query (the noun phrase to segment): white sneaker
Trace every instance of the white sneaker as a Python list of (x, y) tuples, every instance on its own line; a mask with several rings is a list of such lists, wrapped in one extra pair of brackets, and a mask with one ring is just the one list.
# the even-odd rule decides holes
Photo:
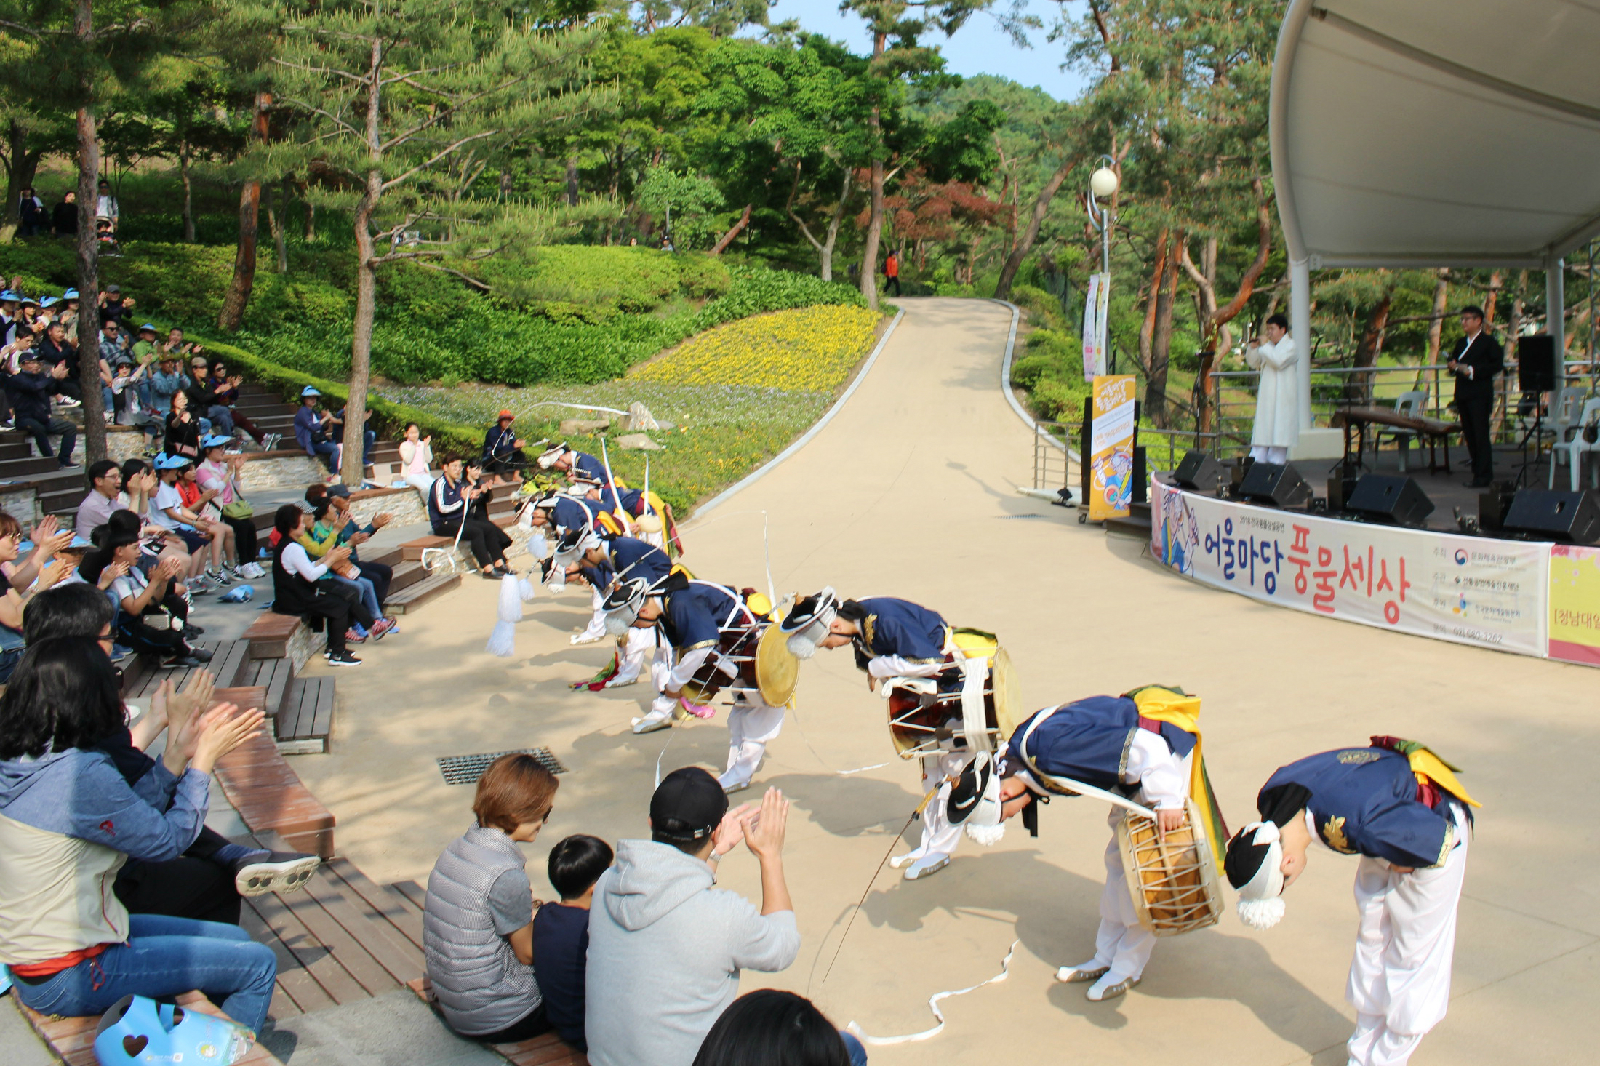
[(652, 713), (641, 718), (632, 718), (632, 733), (640, 735), (672, 727), (673, 722), (670, 715), (657, 716)]
[(746, 781), (733, 783), (723, 783), (719, 781), (725, 794), (730, 795), (747, 790), (751, 787), (751, 782), (747, 780)]
[(900, 869), (910, 865), (925, 856), (925, 850), (920, 847), (910, 852), (895, 856), (888, 861), (892, 869)]
[(907, 881), (913, 881), (931, 875), (949, 864), (949, 855), (925, 855), (908, 866), (903, 876)]
[(1084, 983), (1096, 981), (1109, 971), (1109, 966), (1100, 965), (1092, 959), (1087, 962), (1073, 966), (1061, 966), (1056, 973), (1056, 980), (1065, 983)]
[(570, 643), (575, 646), (580, 645), (585, 645), (599, 642), (605, 639), (604, 635), (596, 636), (592, 636), (586, 633), (581, 633), (570, 637)]
[(1108, 972), (1096, 981), (1089, 989), (1086, 997), (1091, 1001), (1097, 1002), (1121, 996), (1140, 983), (1141, 977), (1132, 977), (1113, 979), (1112, 973)]

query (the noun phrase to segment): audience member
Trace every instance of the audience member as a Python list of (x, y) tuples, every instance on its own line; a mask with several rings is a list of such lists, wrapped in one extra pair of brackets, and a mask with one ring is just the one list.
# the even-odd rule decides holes
[[(388, 512), (379, 512), (365, 526), (352, 517), (349, 487), (342, 485), (325, 486), (317, 484), (307, 487), (305, 498), (315, 509), (325, 498), (329, 505), (328, 524), (331, 529), (337, 530), (337, 543), (350, 545), (352, 550), (351, 559), (361, 574), (372, 583), (379, 604), (386, 601), (393, 576), (393, 568), (385, 564), (365, 561), (359, 557), (359, 547), (392, 521), (393, 516)], [(395, 620), (390, 617), (388, 631), (393, 632), (399, 630)]]
[[(198, 477), (198, 465), (190, 461), (179, 471), (177, 484), (182, 502), (183, 520), (209, 536), (212, 552), (212, 563), (204, 576), (217, 585), (230, 584), (235, 578), (235, 571), (240, 561), (235, 547), (233, 527), (223, 521), (216, 498), (220, 490), (201, 487)], [(218, 441), (226, 442), (227, 438), (213, 436), (205, 438), (202, 443), (207, 449), (220, 447)]]
[(333, 417), (331, 413), (318, 414), (316, 408), (321, 392), (311, 386), (306, 386), (301, 393), (301, 406), (294, 417), (294, 429), (297, 443), (307, 455), (320, 460), (328, 471), (330, 479), (337, 474), (339, 448), (329, 437), (327, 428)]
[[(372, 426), (372, 415), (368, 409), (363, 420), (363, 467), (372, 465), (372, 456), (377, 434)], [(329, 437), (341, 445), (341, 450), (347, 412), (347, 407), (341, 407), (333, 416), (327, 427)]]
[(109, 232), (114, 237), (119, 226), (120, 218), (120, 207), (117, 199), (113, 193), (110, 182), (104, 178), (98, 182), (97, 189), (96, 222), (103, 220), (109, 222)]
[(272, 609), (275, 613), (320, 618), (325, 624), (327, 642), (326, 659), (334, 667), (359, 665), (361, 660), (350, 654), (347, 647), (346, 636), (351, 619), (369, 628), (375, 621), (352, 591), (321, 582), (331, 566), (348, 559), (349, 548), (333, 548), (320, 564), (313, 564), (297, 538), (304, 532), (306, 515), (298, 504), (283, 504), (275, 514), (274, 527), (279, 537), (272, 563), (274, 599)]
[(267, 572), (257, 562), (260, 552), (253, 507), (244, 496), (241, 473), (244, 455), (227, 455), (225, 451), (226, 439), (214, 436), (205, 440), (204, 460), (198, 467), (196, 477), (200, 487), (213, 493), (213, 500), (219, 508), (219, 520), (231, 529), (235, 552), (236, 572), (242, 577), (257, 579), (265, 577)]
[(854, 1035), (836, 1029), (812, 1002), (792, 992), (764, 988), (739, 997), (716, 1021), (694, 1060), (693, 1066), (863, 1066), (868, 1061), (864, 1048)]
[(198, 838), (208, 809), (211, 771), (218, 760), (260, 730), (263, 714), (222, 703), (190, 718), (168, 742), (160, 784), (171, 800), (159, 810), (126, 782), (110, 755), (95, 746), (125, 728), (116, 671), (102, 648), (86, 637), (43, 640), (26, 651), (0, 703), (0, 852), (9, 868), (37, 870), (39, 876), (0, 878), (0, 958), (14, 978), (13, 994), (24, 1004), (46, 1015), (98, 1016), (127, 994), (166, 997), (195, 988), (218, 1000), (229, 1017), (256, 1033), (266, 1021), (277, 971), (273, 949), (253, 942), (238, 926), (129, 912), (112, 891), (115, 875), (127, 857), (163, 863), (182, 854)]
[(171, 415), (175, 395), (187, 389), (191, 383), (189, 378), (182, 372), (179, 354), (164, 348), (160, 351), (156, 370), (150, 376), (152, 410), (165, 419)]
[(424, 907), (423, 945), (427, 972), (441, 1012), (452, 1031), (488, 1043), (514, 1042), (537, 1036), (550, 1028), (533, 968), (535, 903), (519, 843), (532, 843), (549, 818), (559, 781), (530, 754), (512, 753), (498, 757), (478, 780), (473, 809), (477, 822), (443, 851), (429, 876)]
[[(256, 442), (262, 450), (272, 450), (280, 435), (262, 433), (247, 416), (237, 410), (237, 404), (240, 396), (239, 387), (243, 382), (242, 376), (228, 376), (224, 362), (217, 362), (211, 367), (209, 383), (214, 399), (214, 406), (221, 409), (226, 415), (234, 431), (240, 431)], [(217, 421), (214, 413), (212, 421)]]
[[(329, 580), (356, 593), (367, 614), (375, 619), (370, 628), (359, 622), (352, 622), (347, 639), (356, 643), (364, 642), (369, 636), (379, 640), (391, 630), (391, 621), (382, 615), (381, 598), (373, 581), (364, 575), (353, 559), (354, 546), (349, 549), (351, 555), (338, 564), (329, 566)], [(312, 560), (325, 558), (339, 542), (339, 528), (328, 497), (324, 496), (313, 508), (309, 521), (297, 539)]]
[(72, 455), (75, 447), (77, 431), (74, 423), (52, 416), (49, 398), (68, 371), (65, 364), (58, 364), (47, 374), (42, 372), (38, 354), (30, 350), (24, 354), (19, 372), (6, 379), (5, 388), (12, 406), (15, 428), (33, 436), (41, 458), (51, 456), (48, 435), (59, 433), (61, 440), (57, 457), (61, 469), (73, 468)]
[(116, 425), (140, 428), (145, 436), (146, 455), (156, 454), (156, 444), (164, 430), (164, 420), (155, 414), (146, 401), (148, 390), (145, 365), (141, 364), (135, 368), (133, 364), (124, 362), (117, 365), (108, 384), (112, 395), (112, 404), (106, 411)]
[(499, 411), (497, 423), (486, 432), (482, 455), (483, 469), (492, 479), (491, 484), (498, 484), (502, 479), (502, 475), (509, 475), (513, 480), (520, 481), (527, 461), (522, 449), (526, 447), (527, 442), (517, 437), (513, 427), (514, 413), (507, 408)]
[(31, 186), (24, 186), (20, 191), (18, 210), (19, 225), (18, 236), (29, 237), (45, 234), (49, 227), (48, 216), (42, 200), (36, 196)]
[(431, 447), (431, 436), (422, 437), (419, 425), (413, 422), (406, 425), (403, 437), (398, 446), (401, 463), (401, 476), (407, 484), (418, 490), (425, 502), (428, 498), (434, 481), (431, 471), (433, 459)]
[(37, 346), (41, 359), (41, 365), (47, 365), (52, 371), (57, 366), (65, 366), (66, 374), (56, 379), (52, 374), (56, 392), (62, 399), (62, 406), (73, 407), (80, 406), (81, 392), (79, 353), (77, 345), (68, 337), (66, 325), (58, 318), (51, 321), (44, 337)]
[(174, 536), (182, 542), (191, 560), (186, 583), (191, 593), (210, 591), (211, 583), (204, 576), (208, 552), (203, 550), (208, 543), (207, 537), (183, 518), (182, 494), (177, 485), (179, 473), (190, 461), (183, 456), (157, 456), (154, 462), (158, 483), (147, 510), (148, 522), (165, 530), (170, 538)]
[(189, 608), (179, 581), (180, 567), (176, 560), (164, 560), (147, 576), (136, 566), (140, 552), (138, 535), (108, 526), (97, 548), (86, 556), (78, 570), (87, 583), (100, 585), (108, 568), (112, 575), (109, 585), (112, 600), (120, 607), (115, 628), (116, 642), (137, 652), (159, 656), (163, 668), (198, 666), (212, 659), (212, 652), (190, 644), (187, 622)]
[[(741, 968), (772, 972), (791, 966), (799, 950), (799, 935), (783, 872), (782, 853), (789, 805), (778, 790), (769, 788), (757, 810), (745, 804), (731, 811), (717, 778), (699, 767), (687, 767), (670, 773), (656, 790), (650, 805), (651, 841), (625, 840), (618, 847), (617, 862), (596, 885), (587, 960), (585, 1029), (592, 1066), (690, 1066), (712, 1025), (735, 998)], [(735, 893), (714, 887), (716, 863), (742, 839), (761, 865), (762, 903), (759, 909)]]
[(566, 1043), (581, 1051), (586, 1049), (584, 1030), (585, 977), (589, 915), (597, 880), (613, 862), (614, 854), (609, 845), (594, 836), (576, 835), (563, 839), (552, 848), (547, 861), (547, 875), (561, 902), (542, 905), (533, 916), (533, 966), (550, 1025)]
[(78, 222), (78, 211), (75, 192), (70, 190), (64, 193), (62, 199), (52, 210), (52, 230), (56, 237), (76, 237)]
[[(181, 856), (159, 863), (130, 858), (117, 874), (113, 891), (130, 912), (239, 924), (241, 897), (297, 890), (321, 864), (317, 856), (236, 844), (208, 827), (203, 826), (197, 839)], [(94, 746), (108, 755), (128, 785), (155, 808), (164, 809), (171, 799), (171, 775), (154, 772), (157, 763), (145, 750), (165, 731), (169, 737), (183, 733), (188, 718), (210, 705), (215, 681), (209, 671), (195, 671), (181, 693), (164, 683), (131, 729), (126, 725)], [(29, 646), (55, 638), (89, 638), (110, 650), (115, 610), (106, 596), (93, 586), (82, 582), (50, 589), (27, 604), (23, 637)]]
[(165, 421), (165, 450), (167, 454), (197, 460), (200, 454), (200, 441), (203, 434), (207, 435), (204, 427), (198, 422), (189, 405), (189, 398), (187, 392), (177, 392), (171, 396), (171, 410)]
[(119, 466), (114, 460), (99, 460), (88, 467), (87, 475), (92, 488), (76, 511), (75, 528), (78, 536), (88, 539), (96, 528), (106, 523), (112, 513), (127, 506), (119, 500), (122, 484), (122, 475)]
[(131, 349), (127, 335), (123, 332), (119, 320), (108, 315), (102, 318), (100, 335), (98, 341), (98, 349), (103, 371), (115, 368), (119, 363), (132, 361)]
[[(511, 538), (487, 519), (488, 490), (478, 485), (476, 477), (463, 480), (463, 460), (451, 459), (444, 463), (440, 477), (434, 483), (428, 502), (432, 531), (437, 536), (455, 537), (459, 531), (461, 541), (468, 545), (484, 577), (493, 580), (511, 572), (504, 555), (505, 548), (510, 546)], [(475, 460), (467, 470), (476, 472), (478, 464)]]

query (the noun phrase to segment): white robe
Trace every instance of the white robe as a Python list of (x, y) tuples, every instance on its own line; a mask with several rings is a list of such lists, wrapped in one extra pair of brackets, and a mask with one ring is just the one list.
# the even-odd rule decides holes
[(1251, 441), (1252, 446), (1289, 448), (1295, 444), (1299, 431), (1298, 413), (1300, 360), (1294, 339), (1287, 334), (1279, 341), (1244, 350), (1249, 367), (1260, 371), (1254, 426)]

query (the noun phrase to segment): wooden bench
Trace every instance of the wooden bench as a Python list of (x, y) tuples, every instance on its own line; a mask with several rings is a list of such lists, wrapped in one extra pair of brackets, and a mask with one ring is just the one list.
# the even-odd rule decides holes
[(285, 658), (288, 654), (289, 644), (297, 629), (306, 623), (298, 616), (265, 611), (249, 627), (244, 636), (249, 645), (250, 657), (256, 659)]
[[(399, 895), (374, 883), (345, 858), (327, 860), (301, 891), (280, 896), (273, 894), (248, 898), (241, 924), (258, 941), (271, 947), (278, 959), (278, 971), (271, 1014), (279, 1019), (345, 1004), (398, 990), (423, 976), (420, 918), (412, 922)], [(268, 833), (256, 836), (263, 847), (282, 848), (289, 842)]]
[(447, 569), (410, 582), (396, 592), (392, 586), (390, 594), (384, 605), (387, 614), (403, 615), (415, 610), (426, 602), (458, 587), (462, 580), (461, 572), (452, 573)]
[(454, 537), (427, 535), (406, 542), (401, 545), (401, 558), (406, 561), (421, 561), (424, 551), (431, 548), (449, 548), (455, 541)]
[[(516, 1066), (588, 1066), (587, 1057), (561, 1040), (553, 1031), (521, 1042), (488, 1045)], [(437, 1011), (437, 1002), (426, 976), (406, 984), (413, 993)]]
[[(215, 776), (229, 802), (239, 813), (247, 826), (256, 833), (275, 832), (282, 836), (292, 850), (315, 853), (327, 859), (334, 853), (334, 816), (303, 784), (269, 736), (263, 735), (248, 740), (218, 762)], [(259, 692), (255, 706), (264, 704), (266, 690), (257, 687), (246, 690), (219, 690), (218, 699), (231, 699), (227, 692)]]
[[(57, 1058), (68, 1066), (98, 1066), (93, 1046), (100, 1020), (99, 1016), (67, 1017), (40, 1014), (18, 1003), (18, 1009), (39, 1037), (46, 1043)], [(223, 1018), (228, 1016), (199, 992), (190, 992), (179, 996), (176, 1001), (183, 1009), (201, 1012)], [(258, 1043), (239, 1062), (241, 1066), (282, 1066), (282, 1062)]]
[(332, 724), (334, 705), (334, 679), (330, 677), (298, 678), (290, 682), (277, 717), (276, 746), (282, 755), (326, 753)]

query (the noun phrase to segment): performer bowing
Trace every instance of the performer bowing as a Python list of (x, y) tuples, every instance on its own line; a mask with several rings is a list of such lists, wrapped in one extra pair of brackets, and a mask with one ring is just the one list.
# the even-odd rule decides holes
[[(581, 558), (573, 567), (573, 572), (602, 593), (608, 593), (617, 583), (640, 577), (652, 585), (666, 578), (675, 568), (666, 553), (643, 540), (622, 536), (606, 539), (591, 535), (583, 537)], [(612, 661), (592, 678), (572, 684), (571, 688), (587, 688), (592, 691), (629, 685), (637, 682), (645, 660), (660, 644), (656, 629), (631, 627), (617, 638), (618, 650)], [(666, 668), (663, 656), (653, 664), (652, 671), (658, 693), (665, 682)], [(601, 632), (606, 630), (604, 609), (599, 612)]]
[(644, 733), (670, 727), (677, 711), (710, 717), (705, 705), (725, 687), (731, 692), (733, 704), (729, 717), (729, 751), (726, 771), (719, 777), (726, 792), (747, 789), (769, 743), (781, 733), (785, 708), (766, 704), (755, 675), (755, 648), (770, 619), (771, 606), (766, 597), (752, 590), (739, 591), (677, 572), (652, 585), (641, 578), (618, 582), (606, 600), (608, 631), (620, 635), (631, 627), (657, 627), (673, 655), (672, 665), (648, 714), (633, 721), (633, 732)]
[[(1147, 686), (1120, 696), (1093, 696), (1036, 712), (1012, 732), (986, 803), (984, 782), (970, 783), (970, 773), (957, 788), (956, 800), (967, 799), (973, 814), (965, 821), (970, 834), (1058, 795), (1075, 796), (1079, 784), (1117, 794), (1153, 811), (1160, 833), (1171, 832), (1186, 823), (1186, 801), (1193, 795), (1214, 850), (1226, 839), (1205, 774), (1197, 720), (1200, 701), (1174, 687)], [(1106, 872), (1094, 956), (1086, 962), (1059, 968), (1056, 979), (1068, 983), (1091, 983), (1086, 996), (1095, 1002), (1119, 996), (1138, 984), (1155, 946), (1156, 935), (1139, 923), (1126, 877), (1117, 830), (1128, 811), (1113, 805), (1107, 820), (1113, 831), (1104, 858)]]
[(608, 480), (604, 463), (593, 455), (576, 451), (563, 442), (552, 446), (537, 457), (536, 462), (541, 469), (552, 470), (565, 474), (573, 480), (584, 479), (603, 486)]
[(1260, 930), (1275, 926), (1285, 912), (1281, 894), (1303, 874), (1313, 839), (1339, 854), (1359, 855), (1354, 888), (1360, 923), (1345, 996), (1357, 1012), (1357, 1026), (1346, 1047), (1352, 1066), (1401, 1066), (1447, 1011), (1459, 899), (1463, 883), (1475, 802), (1463, 789), (1450, 766), (1423, 744), (1379, 735), (1368, 746), (1317, 753), (1280, 768), (1268, 780), (1256, 799), (1261, 820), (1243, 828), (1230, 842), (1223, 868), (1239, 895), (1238, 910), (1245, 923)]
[[(971, 659), (957, 647), (953, 632), (940, 614), (910, 601), (888, 597), (841, 601), (831, 587), (799, 601), (779, 625), (788, 635), (788, 649), (801, 660), (812, 657), (819, 648), (853, 647), (857, 667), (867, 674), (869, 690), (880, 691), (890, 700), (890, 733), (903, 755), (921, 755), (924, 792), (934, 794), (923, 810), (920, 846), (890, 860), (908, 881), (927, 876), (946, 866), (961, 837), (961, 826), (952, 824), (946, 814), (952, 780), (972, 759), (975, 750), (988, 750), (982, 692), (977, 692), (978, 708), (970, 716), (962, 705), (970, 667), (984, 659)], [(987, 669), (970, 674), (980, 686), (987, 680)]]

